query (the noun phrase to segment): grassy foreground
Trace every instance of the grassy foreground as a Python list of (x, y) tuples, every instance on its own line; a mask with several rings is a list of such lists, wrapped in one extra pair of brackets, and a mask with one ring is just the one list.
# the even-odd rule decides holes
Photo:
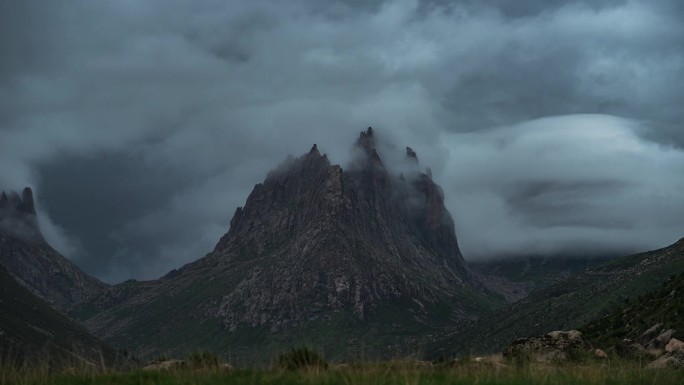
[(187, 369), (157, 372), (134, 371), (102, 373), (83, 371), (79, 373), (65, 373), (51, 374), (46, 371), (36, 370), (29, 371), (5, 370), (0, 371), (0, 384), (32, 385), (37, 384), (74, 385), (96, 384), (109, 385), (127, 384), (144, 385), (210, 385), (225, 384), (248, 385), (255, 384), (362, 385), (381, 385), (388, 384), (417, 385), (470, 384), (497, 385), (501, 384), (522, 385), (545, 384), (549, 385), (580, 384), (585, 385), (600, 384), (605, 385), (658, 384), (663, 385), (684, 383), (684, 372), (675, 370), (654, 370), (644, 369), (636, 363), (623, 362), (556, 365), (533, 364), (520, 366), (503, 364), (498, 362), (471, 362), (452, 365), (438, 365), (434, 366), (418, 363), (393, 362), (389, 363), (354, 365), (340, 365), (328, 368), (307, 368), (294, 371), (282, 370), (230, 370), (211, 369), (195, 370)]

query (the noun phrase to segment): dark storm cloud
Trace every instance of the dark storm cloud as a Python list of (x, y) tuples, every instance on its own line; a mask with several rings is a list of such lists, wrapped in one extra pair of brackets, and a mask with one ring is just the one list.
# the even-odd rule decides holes
[(45, 237), (92, 273), (110, 281), (154, 277), (207, 253), (226, 230), (235, 207), (243, 204), (252, 187), (289, 154), (304, 154), (314, 142), (336, 162), (346, 164), (357, 132), (371, 124), (400, 149), (407, 144), (417, 150), (422, 166), (430, 166), (444, 189), (466, 257), (477, 258), (526, 253), (618, 253), (660, 246), (684, 235), (682, 188), (684, 92), (684, 9), (679, 1), (409, 1), (258, 2), (238, 1), (132, 1), (102, 2), (74, 1), (0, 1), (0, 43), (5, 54), (0, 62), (0, 186), (17, 189), (29, 184), (36, 188)]

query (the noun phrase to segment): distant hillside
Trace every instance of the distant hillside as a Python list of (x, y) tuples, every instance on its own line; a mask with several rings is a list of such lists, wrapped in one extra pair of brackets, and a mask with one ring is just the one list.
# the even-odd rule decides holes
[(92, 335), (83, 327), (73, 322), (19, 284), (4, 268), (0, 265), (0, 360), (4, 363), (11, 362), (27, 365), (41, 365), (45, 363), (58, 366), (63, 364), (74, 365), (111, 365), (115, 359), (115, 351)]
[(501, 294), (510, 302), (516, 302), (528, 296), (533, 290), (543, 288), (563, 280), (594, 266), (607, 262), (611, 258), (603, 257), (584, 258), (580, 257), (515, 257), (511, 258), (469, 262), (472, 271), (491, 291)]
[(633, 300), (625, 300), (625, 305), (609, 315), (591, 322), (581, 329), (586, 337), (599, 346), (607, 347), (612, 346), (626, 338), (637, 340), (648, 329), (660, 324), (657, 328), (661, 330), (674, 329), (673, 335), (680, 339), (684, 339), (684, 274), (673, 276), (656, 290), (640, 296)]
[(499, 351), (512, 340), (526, 336), (541, 335), (554, 330), (564, 330), (580, 328), (590, 322), (613, 312), (628, 300), (633, 301), (639, 296), (656, 289), (672, 275), (684, 272), (684, 238), (673, 245), (662, 249), (621, 258), (617, 258), (556, 283), (542, 290), (535, 291), (528, 297), (507, 307), (492, 316), (483, 319), (464, 331), (452, 333), (444, 338), (437, 339), (425, 349), (427, 357), (490, 353)]

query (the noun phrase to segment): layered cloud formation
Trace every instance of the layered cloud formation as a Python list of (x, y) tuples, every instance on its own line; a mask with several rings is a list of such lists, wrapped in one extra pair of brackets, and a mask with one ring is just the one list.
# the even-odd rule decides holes
[(234, 207), (242, 205), (252, 187), (289, 154), (305, 153), (314, 142), (335, 161), (344, 165), (351, 155), (348, 148), (360, 130), (371, 125), (400, 149), (410, 144), (444, 189), (466, 259), (531, 254), (617, 254), (662, 246), (684, 235), (684, 154), (684, 87), (684, 7), (680, 1), (408, 1), (247, 1), (28, 1), (0, 3), (0, 43), (5, 54), (0, 62), (0, 188), (17, 190), (28, 184), (36, 189), (46, 238), (90, 272), (109, 281), (154, 277), (206, 253), (227, 229)]

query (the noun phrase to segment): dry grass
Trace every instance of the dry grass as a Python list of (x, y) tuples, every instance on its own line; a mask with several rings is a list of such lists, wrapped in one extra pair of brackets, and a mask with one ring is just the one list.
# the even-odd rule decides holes
[(503, 384), (512, 385), (561, 385), (580, 384), (585, 385), (680, 384), (684, 383), (684, 371), (664, 370), (658, 371), (645, 369), (639, 363), (622, 361), (589, 362), (570, 364), (535, 364), (517, 365), (506, 361), (499, 356), (489, 356), (479, 360), (471, 359), (439, 364), (416, 361), (391, 361), (387, 362), (331, 365), (326, 369), (320, 366), (315, 366), (298, 370), (269, 369), (265, 370), (245, 369), (227, 371), (219, 369), (181, 369), (164, 372), (148, 372), (140, 370), (114, 371), (90, 366), (66, 368), (57, 372), (48, 368), (5, 368), (0, 370), (0, 384), (27, 385), (47, 384), (68, 385), (101, 384), (106, 385), (132, 384), (141, 385), (155, 384), (164, 385), (266, 384), (345, 385), (461, 385), (470, 384), (493, 385)]

